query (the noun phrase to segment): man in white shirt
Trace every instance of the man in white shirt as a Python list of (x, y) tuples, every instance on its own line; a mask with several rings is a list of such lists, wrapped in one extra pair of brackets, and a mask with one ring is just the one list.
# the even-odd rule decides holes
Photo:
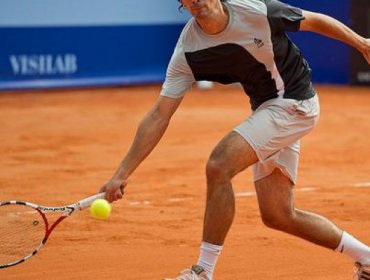
[(319, 118), (319, 101), (311, 80), (311, 70), (299, 50), (287, 36), (285, 31), (312, 31), (341, 41), (358, 49), (370, 65), (370, 40), (363, 38), (341, 23), (328, 16), (299, 9), (274, 0), (182, 0), (181, 4), (194, 16), (183, 29), (168, 67), (167, 74), (160, 96), (151, 110), (140, 123), (134, 142), (112, 178), (100, 189), (107, 192), (106, 197), (110, 202), (121, 198), (120, 187), (126, 187), (128, 178), (159, 142), (184, 95), (194, 82), (203, 80), (225, 84), (240, 83), (250, 99), (253, 114), (224, 137), (212, 152), (206, 167), (207, 187), (207, 197), (201, 250), (198, 263), (174, 279), (181, 280), (192, 279), (211, 280), (216, 263), (234, 216), (235, 200), (230, 180), (237, 174), (252, 165), (256, 191), (262, 219), (267, 226), (291, 234), (327, 248), (344, 253), (352, 258), (358, 267), (357, 279), (370, 279), (370, 248), (344, 231), (322, 216), (298, 209), (294, 205), (293, 189), (297, 178), (300, 139), (314, 128)]

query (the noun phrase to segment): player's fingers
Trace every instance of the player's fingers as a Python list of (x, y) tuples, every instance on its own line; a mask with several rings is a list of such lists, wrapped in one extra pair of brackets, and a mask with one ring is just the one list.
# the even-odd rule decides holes
[(113, 189), (111, 188), (113, 187), (107, 187), (105, 191), (105, 198), (107, 201), (111, 203), (112, 202), (115, 200), (114, 197), (115, 190)]
[(114, 192), (113, 197), (114, 201), (121, 199), (122, 199), (124, 193), (124, 189), (122, 185)]
[(112, 203), (114, 200), (112, 196), (107, 192), (106, 193), (104, 199), (105, 199), (110, 203)]
[(116, 192), (114, 195), (114, 201), (118, 200), (122, 198), (122, 194), (120, 192)]
[(111, 188), (107, 188), (106, 194), (105, 196), (106, 198), (110, 203), (120, 199), (123, 197), (123, 189), (122, 185), (118, 186), (116, 185), (114, 186), (109, 187)]
[(119, 189), (119, 191), (118, 191), (121, 196), (120, 198), (122, 198), (124, 194), (124, 187), (122, 184)]
[(111, 179), (110, 181), (103, 186), (100, 190), (101, 192), (105, 192), (105, 199), (109, 202), (111, 203), (119, 199), (122, 199), (124, 193), (124, 189), (127, 184), (127, 180), (119, 180)]

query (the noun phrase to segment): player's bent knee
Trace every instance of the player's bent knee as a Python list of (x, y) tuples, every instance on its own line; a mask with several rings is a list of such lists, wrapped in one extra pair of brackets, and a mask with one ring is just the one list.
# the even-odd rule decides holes
[(211, 156), (208, 161), (206, 165), (206, 172), (207, 180), (226, 180), (226, 181), (230, 180), (241, 171), (245, 169), (244, 168), (240, 169), (238, 166), (234, 165), (231, 163), (226, 161), (222, 158), (217, 157), (215, 156)]
[(221, 161), (219, 160), (210, 158), (207, 163), (206, 166), (206, 175), (208, 179), (219, 179), (227, 177), (227, 174), (228, 172)]
[(294, 221), (293, 217), (293, 213), (288, 212), (283, 214), (281, 213), (270, 211), (272, 212), (261, 212), (261, 216), (263, 224), (268, 227), (276, 230), (285, 231), (289, 228), (290, 228), (292, 224)]

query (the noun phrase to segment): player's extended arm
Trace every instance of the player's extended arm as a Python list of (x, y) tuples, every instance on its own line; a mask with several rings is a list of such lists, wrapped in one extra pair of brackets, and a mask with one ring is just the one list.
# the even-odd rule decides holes
[(306, 11), (303, 11), (303, 15), (305, 19), (301, 21), (300, 30), (307, 31), (311, 31), (317, 33), (336, 39), (356, 48), (357, 50), (361, 52), (370, 65), (370, 39), (367, 39), (361, 36), (342, 23), (335, 19), (329, 16), (323, 14)]
[(169, 124), (171, 118), (181, 102), (182, 98), (177, 99), (160, 96), (147, 115), (142, 120), (139, 125), (133, 142), (128, 152), (120, 164), (112, 179), (101, 188), (101, 190), (106, 192), (106, 199), (111, 202), (122, 197), (119, 192), (119, 187), (125, 187), (128, 178), (131, 174), (139, 165), (151, 152), (158, 143), (164, 134)]

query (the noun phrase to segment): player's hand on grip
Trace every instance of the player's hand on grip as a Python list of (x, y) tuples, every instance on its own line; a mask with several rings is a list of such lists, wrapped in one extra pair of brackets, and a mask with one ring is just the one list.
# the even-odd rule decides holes
[(127, 184), (127, 180), (125, 179), (121, 179), (113, 177), (112, 179), (111, 179), (105, 184), (101, 187), (100, 192), (105, 192), (105, 199), (110, 203), (114, 201), (118, 200), (122, 198), (124, 193), (124, 188), (125, 188)]

